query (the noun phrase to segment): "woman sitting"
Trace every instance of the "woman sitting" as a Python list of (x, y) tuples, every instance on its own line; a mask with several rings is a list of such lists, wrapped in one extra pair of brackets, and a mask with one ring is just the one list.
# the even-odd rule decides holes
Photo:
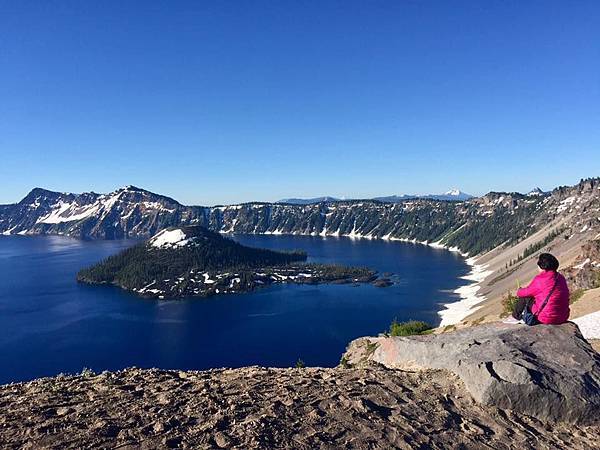
[(569, 304), (569, 290), (564, 276), (558, 273), (559, 261), (552, 255), (548, 253), (541, 253), (537, 263), (541, 273), (537, 274), (528, 286), (517, 290), (518, 299), (513, 310), (513, 318), (522, 320), (529, 325), (542, 324), (560, 324), (567, 321), (570, 313)]

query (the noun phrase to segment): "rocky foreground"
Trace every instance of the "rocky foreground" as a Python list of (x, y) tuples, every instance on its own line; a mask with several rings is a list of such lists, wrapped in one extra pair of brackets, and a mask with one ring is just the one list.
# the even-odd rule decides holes
[(587, 449), (600, 448), (600, 357), (582, 337), (576, 324), (529, 327), (497, 323), (436, 335), (364, 338), (351, 342), (339, 368), (273, 369), (254, 367), (196, 372), (132, 369), (111, 373), (54, 377), (0, 387), (0, 448), (294, 448), (421, 449), (450, 448)]
[(600, 427), (548, 423), (520, 414), (476, 403), (457, 376), (445, 371), (407, 372), (382, 368), (346, 369), (271, 369), (249, 367), (245, 368), (194, 372), (130, 369), (114, 373), (50, 378), (0, 387), (0, 447), (4, 449), (31, 448), (121, 448), (284, 448), (307, 449), (322, 448), (425, 449), (448, 448), (597, 449)]

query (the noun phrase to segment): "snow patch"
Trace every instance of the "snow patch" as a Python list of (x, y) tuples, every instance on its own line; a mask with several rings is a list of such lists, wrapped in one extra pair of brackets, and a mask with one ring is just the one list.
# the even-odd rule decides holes
[(190, 241), (187, 237), (183, 230), (179, 229), (172, 230), (163, 230), (153, 237), (150, 241), (151, 246), (159, 248), (180, 246), (184, 246)]
[(572, 320), (573, 322), (577, 324), (584, 338), (589, 339), (600, 339), (600, 311), (597, 311)]
[(65, 203), (61, 201), (54, 205), (53, 206), (53, 210), (47, 215), (38, 219), (36, 223), (55, 224), (66, 222), (82, 220), (94, 214), (98, 211), (99, 207), (98, 205), (89, 205), (81, 207), (75, 203)]
[(584, 267), (591, 262), (590, 258), (588, 258), (580, 264), (573, 266), (574, 268), (579, 270), (584, 268)]
[(569, 209), (576, 200), (577, 199), (575, 196), (571, 196), (561, 201), (557, 209), (557, 213), (559, 213)]
[(204, 280), (204, 284), (213, 284), (217, 281), (210, 279), (210, 275), (207, 273), (203, 273)]
[(487, 299), (482, 295), (478, 293), (481, 288), (481, 282), (485, 280), (494, 271), (490, 270), (486, 270), (487, 265), (478, 265), (475, 258), (469, 258), (465, 261), (472, 269), (470, 273), (462, 278), (474, 282), (459, 288), (453, 291), (460, 296), (462, 300), (452, 303), (444, 304), (445, 309), (438, 312), (442, 319), (440, 325), (441, 326), (453, 325), (458, 323), (478, 309), (480, 304)]

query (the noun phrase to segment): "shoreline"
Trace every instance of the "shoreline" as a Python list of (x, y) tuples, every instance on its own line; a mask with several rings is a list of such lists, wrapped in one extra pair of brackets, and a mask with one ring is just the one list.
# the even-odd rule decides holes
[(487, 297), (478, 293), (481, 288), (481, 283), (494, 271), (486, 270), (487, 265), (482, 265), (476, 264), (476, 258), (468, 258), (464, 261), (471, 267), (471, 271), (460, 279), (471, 281), (473, 282), (452, 291), (460, 296), (460, 300), (450, 303), (443, 304), (444, 308), (437, 313), (441, 318), (440, 327), (458, 324), (465, 318), (480, 308), (482, 303), (487, 300)]
[(448, 247), (438, 241), (434, 242), (412, 240), (400, 238), (389, 238), (387, 239), (398, 241), (426, 245), (438, 249), (442, 249), (460, 254), (464, 258), (466, 263), (471, 269), (469, 273), (459, 278), (473, 282), (455, 289), (453, 293), (459, 295), (460, 299), (454, 302), (440, 304), (444, 308), (436, 312), (441, 319), (437, 327), (443, 327), (457, 324), (481, 307), (481, 303), (486, 301), (487, 297), (478, 293), (481, 287), (481, 283), (494, 271), (488, 270), (484, 270), (489, 266), (475, 263), (479, 257), (471, 257), (456, 247)]
[[(375, 237), (371, 235), (363, 235), (359, 233), (340, 234), (339, 232), (331, 233), (326, 232), (301, 234), (302, 233), (284, 233), (277, 230), (260, 233), (236, 233), (228, 230), (226, 231), (219, 231), (220, 234), (245, 234), (268, 235), (280, 235), (318, 237), (345, 237), (351, 239), (359, 239), (393, 241), (415, 244), (424, 245), (437, 249), (441, 249), (459, 254), (471, 268), (471, 271), (466, 275), (459, 278), (473, 282), (454, 290), (453, 293), (458, 295), (461, 299), (447, 303), (440, 303), (441, 308), (437, 313), (440, 318), (440, 322), (436, 327), (440, 327), (457, 324), (479, 308), (481, 303), (488, 299), (477, 292), (481, 289), (480, 284), (494, 271), (485, 271), (487, 265), (482, 265), (476, 264), (477, 257), (471, 257), (456, 247), (449, 247), (439, 242), (420, 241), (416, 239), (400, 238), (393, 237), (389, 234), (379, 237)], [(48, 234), (47, 236), (57, 236)]]
[[(381, 237), (374, 237), (371, 235), (363, 235), (359, 233), (341, 234), (339, 232), (327, 234), (323, 232), (319, 233), (302, 234), (290, 233), (284, 233), (276, 231), (272, 232), (258, 233), (250, 233), (261, 235), (286, 235), (293, 236), (346, 237), (352, 239), (360, 239), (392, 241), (423, 245), (456, 253), (463, 257), (466, 263), (471, 269), (470, 273), (458, 278), (464, 280), (473, 282), (460, 287), (451, 292), (461, 297), (457, 301), (439, 304), (444, 308), (436, 312), (441, 319), (437, 327), (441, 327), (457, 324), (481, 307), (481, 303), (487, 300), (487, 297), (478, 293), (481, 287), (481, 283), (494, 271), (489, 270), (485, 270), (488, 266), (484, 264), (476, 264), (477, 257), (469, 257), (468, 253), (462, 252), (458, 247), (449, 247), (439, 242), (420, 241), (416, 239), (400, 238), (393, 237), (389, 234)], [(234, 234), (236, 233), (222, 232), (224, 234)]]

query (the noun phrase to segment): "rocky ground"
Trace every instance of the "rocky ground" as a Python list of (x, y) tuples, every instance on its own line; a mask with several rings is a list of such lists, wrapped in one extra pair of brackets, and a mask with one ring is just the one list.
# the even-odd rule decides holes
[(269, 369), (249, 367), (245, 368), (193, 372), (129, 369), (120, 372), (51, 378), (0, 387), (0, 448), (43, 448), (284, 448), (307, 449), (321, 448), (426, 449), (446, 448), (535, 449), (598, 449), (599, 426), (587, 427), (544, 423), (529, 417), (475, 403), (457, 376), (445, 371), (429, 371), (414, 373), (375, 367), (360, 369)]

